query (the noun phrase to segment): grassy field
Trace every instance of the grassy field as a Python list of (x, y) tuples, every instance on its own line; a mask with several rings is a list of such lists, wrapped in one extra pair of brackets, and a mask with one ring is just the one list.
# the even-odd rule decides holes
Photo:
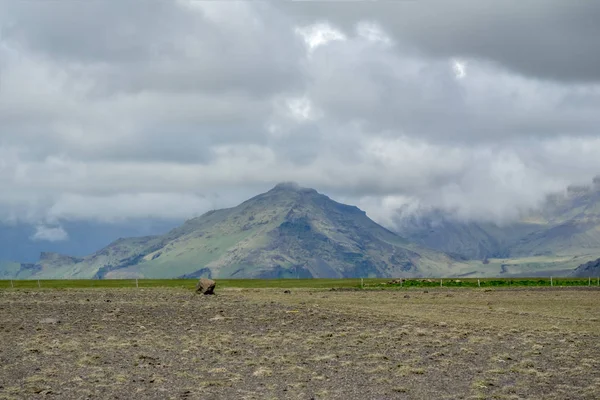
[(123, 288), (40, 290), (0, 290), (0, 399), (79, 398), (145, 399), (414, 399), (597, 399), (600, 382), (600, 290), (594, 287), (526, 288), (494, 290), (462, 288), (334, 291), (305, 288), (295, 290), (221, 287), (216, 296), (191, 295), (192, 281), (179, 281), (185, 288)]
[[(218, 288), (295, 288), (324, 289), (337, 288), (392, 289), (433, 287), (440, 287), (440, 279), (413, 279), (407, 280), (402, 283), (391, 283), (393, 279), (371, 279), (277, 279), (265, 280), (243, 279), (228, 279), (218, 280)], [(471, 278), (467, 279), (443, 279), (441, 283), (442, 287), (480, 287), (484, 288), (499, 287), (539, 286), (545, 287), (554, 286), (600, 286), (600, 280), (596, 278), (547, 278), (488, 278), (476, 279)], [(137, 281), (133, 279), (111, 280), (39, 280), (39, 287), (47, 289), (88, 288), (132, 288), (137, 287), (148, 288), (157, 287), (194, 288), (197, 279), (141, 279)], [(31, 289), (38, 288), (38, 280), (0, 280), (0, 289), (16, 288)]]

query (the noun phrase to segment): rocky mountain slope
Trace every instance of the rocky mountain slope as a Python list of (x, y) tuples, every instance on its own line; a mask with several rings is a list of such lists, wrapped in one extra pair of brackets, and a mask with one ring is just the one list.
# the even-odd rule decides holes
[(511, 248), (523, 237), (539, 229), (539, 225), (535, 224), (522, 222), (505, 226), (499, 226), (492, 223), (466, 222), (455, 219), (439, 210), (412, 215), (403, 219), (397, 230), (398, 234), (424, 246), (471, 259), (477, 259), (509, 257)]
[(600, 258), (600, 181), (596, 180), (592, 186), (580, 187), (571, 187), (564, 193), (550, 196), (542, 209), (528, 215), (521, 220), (501, 227), (491, 223), (464, 222), (453, 219), (439, 211), (432, 211), (419, 216), (405, 219), (398, 230), (399, 234), (414, 242), (445, 252), (459, 254), (471, 259), (502, 258), (570, 256), (589, 257), (597, 254)]
[(572, 276), (577, 277), (596, 277), (594, 278), (600, 277), (600, 258), (581, 265), (573, 271)]
[(459, 258), (413, 244), (372, 221), (359, 208), (338, 203), (312, 189), (302, 188), (294, 184), (284, 183), (233, 208), (213, 211), (191, 220), (162, 236), (120, 239), (101, 250), (86, 257), (76, 258), (45, 252), (36, 264), (22, 264), (15, 276), (22, 278), (34, 277), (63, 278), (114, 278), (137, 277), (167, 278), (176, 277), (248, 278), (347, 277), (430, 276), (443, 276), (458, 275), (472, 267), (469, 263)]

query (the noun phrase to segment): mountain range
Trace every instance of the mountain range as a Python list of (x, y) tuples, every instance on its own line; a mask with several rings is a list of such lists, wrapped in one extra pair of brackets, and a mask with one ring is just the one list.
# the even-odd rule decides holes
[(395, 233), (374, 222), (361, 209), (336, 202), (313, 189), (303, 188), (293, 183), (283, 183), (232, 208), (211, 211), (190, 220), (162, 235), (122, 238), (87, 256), (71, 256), (43, 251), (38, 261), (25, 263), (0, 261), (0, 278), (149, 278), (200, 277), (223, 278), (293, 278), (491, 276), (521, 276), (585, 274), (590, 269), (575, 268), (600, 258), (600, 181), (596, 180), (591, 187), (570, 187), (565, 193), (550, 196), (544, 207), (510, 224), (501, 225), (459, 220), (440, 210), (431, 210), (402, 219)]
[(315, 277), (326, 278), (404, 276), (436, 276), (461, 273), (472, 268), (464, 258), (453, 256), (412, 243), (374, 222), (361, 210), (356, 207), (338, 203), (312, 189), (306, 189), (292, 183), (282, 183), (267, 192), (252, 198), (233, 208), (212, 211), (191, 220), (163, 235), (119, 239), (89, 256), (75, 257), (52, 253), (42, 253), (38, 262), (25, 264), (5, 263), (3, 276), (12, 275), (17, 278), (116, 278), (139, 277), (166, 278), (181, 277), (242, 278), (302, 278)]
[(595, 179), (592, 186), (570, 186), (564, 193), (554, 194), (548, 197), (543, 207), (527, 214), (517, 221), (503, 225), (458, 220), (439, 210), (434, 210), (410, 216), (401, 220), (397, 232), (411, 241), (427, 247), (472, 259), (483, 260), (489, 268), (499, 267), (499, 274), (506, 273), (515, 275), (524, 274), (528, 275), (545, 274), (551, 271), (561, 274), (568, 274), (577, 266), (600, 257), (600, 179)]

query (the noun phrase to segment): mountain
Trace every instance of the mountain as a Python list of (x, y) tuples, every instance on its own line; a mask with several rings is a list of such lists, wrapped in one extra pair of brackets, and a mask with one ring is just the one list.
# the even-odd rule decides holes
[(567, 255), (600, 254), (600, 184), (596, 181), (593, 186), (568, 187), (566, 193), (553, 195), (549, 197), (544, 208), (527, 218), (538, 226), (536, 230), (521, 238), (511, 247), (511, 254), (515, 256), (531, 255), (547, 255), (556, 254)]
[(600, 277), (600, 258), (581, 265), (573, 271), (572, 276), (577, 277)]
[(489, 258), (504, 259), (502, 262), (507, 265), (516, 261), (519, 265), (527, 258), (537, 258), (531, 263), (538, 264), (554, 264), (558, 268), (557, 262), (566, 269), (573, 268), (585, 261), (600, 257), (600, 179), (595, 179), (592, 186), (569, 187), (566, 192), (549, 196), (541, 209), (524, 216), (521, 220), (502, 226), (491, 223), (465, 222), (455, 219), (439, 210), (433, 210), (403, 219), (398, 229), (397, 233), (416, 243), (449, 253), (458, 254), (468, 258), (484, 260)]
[(44, 253), (36, 264), (22, 264), (16, 276), (20, 278), (42, 277), (65, 278), (114, 278), (137, 277), (165, 278), (180, 277), (245, 278), (285, 278), (308, 277), (333, 278), (352, 277), (431, 276), (458, 275), (473, 268), (462, 259), (416, 245), (375, 223), (361, 210), (356, 207), (338, 203), (312, 189), (303, 188), (291, 183), (282, 183), (265, 193), (259, 195), (233, 208), (212, 211), (188, 221), (164, 235), (119, 239), (101, 250), (86, 257), (70, 257), (53, 253)]
[(400, 235), (423, 246), (458, 255), (471, 259), (477, 259), (481, 260), (493, 257), (509, 257), (511, 247), (523, 237), (539, 229), (537, 224), (521, 222), (505, 226), (501, 226), (491, 223), (484, 223), (468, 221), (464, 222), (447, 215), (440, 210), (431, 210), (425, 213), (409, 215), (401, 220), (396, 232)]

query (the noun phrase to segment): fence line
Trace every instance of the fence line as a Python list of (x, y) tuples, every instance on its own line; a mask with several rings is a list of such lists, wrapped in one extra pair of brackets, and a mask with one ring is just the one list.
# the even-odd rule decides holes
[[(110, 287), (135, 288), (172, 286), (169, 281), (181, 281), (181, 285), (186, 286), (194, 279), (143, 279), (137, 278), (108, 280), (86, 279), (67, 280), (55, 279), (10, 279), (0, 280), (0, 287), (15, 289), (36, 288), (40, 289), (63, 288), (95, 288)], [(479, 278), (448, 279), (439, 278), (439, 288), (462, 288), (517, 287), (555, 287), (580, 287), (585, 287), (585, 277), (561, 277), (556, 279), (552, 276), (545, 277)], [(366, 278), (362, 277), (351, 283), (352, 279), (310, 279), (302, 280), (298, 287), (358, 287), (366, 289), (378, 287), (400, 287), (406, 289), (412, 287), (434, 287), (438, 285), (437, 279), (427, 278), (404, 278), (392, 285), (387, 280), (391, 278)], [(259, 280), (255, 279), (239, 280), (220, 279), (219, 281), (229, 287), (245, 287), (249, 285), (256, 287), (294, 287), (291, 279)], [(594, 287), (592, 276), (588, 275), (587, 287)], [(596, 276), (596, 284), (600, 289), (600, 276)]]

